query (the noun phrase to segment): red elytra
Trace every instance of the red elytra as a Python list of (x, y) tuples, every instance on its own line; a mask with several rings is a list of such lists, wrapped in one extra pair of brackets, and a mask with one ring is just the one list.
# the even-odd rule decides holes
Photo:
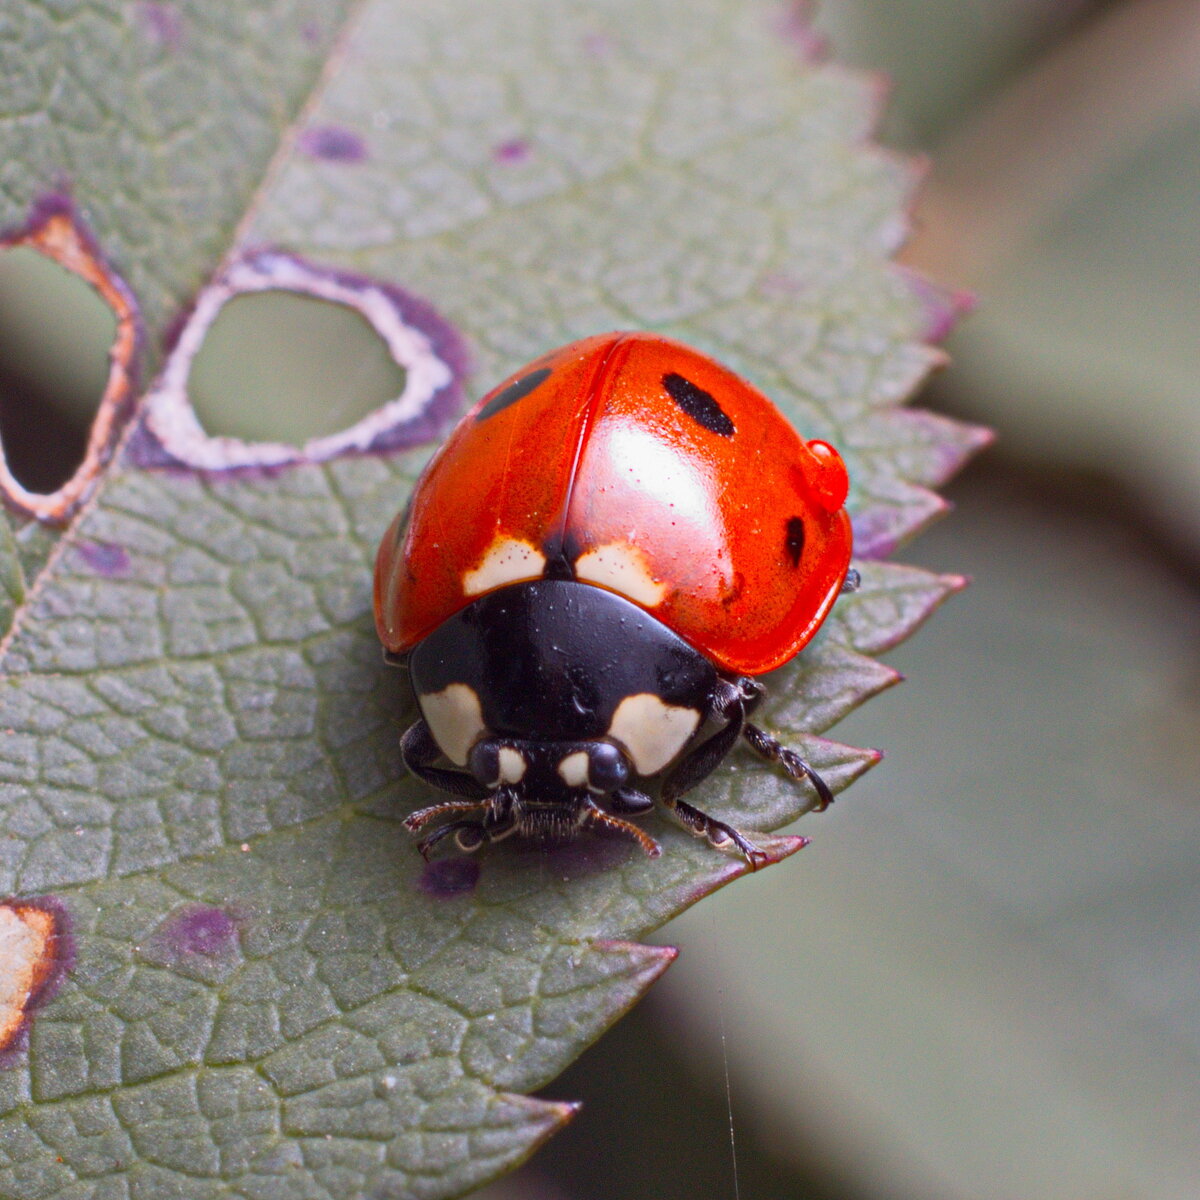
[(766, 396), (722, 365), (682, 343), (652, 334), (619, 332), (587, 338), (549, 353), (513, 374), (470, 410), (426, 469), (408, 506), (382, 540), (375, 573), (375, 616), (385, 649), (402, 656), (445, 620), (490, 590), (543, 576), (584, 579), (623, 595), (649, 612), (724, 671), (755, 676), (787, 662), (813, 637), (847, 577), (853, 539), (846, 510), (847, 472), (838, 451), (822, 441), (804, 441)]

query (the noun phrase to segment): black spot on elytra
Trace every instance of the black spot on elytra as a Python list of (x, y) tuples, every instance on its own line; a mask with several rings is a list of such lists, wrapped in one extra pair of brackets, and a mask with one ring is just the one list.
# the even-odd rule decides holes
[(667, 373), (662, 380), (664, 388), (684, 413), (708, 431), (731, 438), (736, 430), (734, 424), (712, 395), (677, 373)]
[(477, 423), (483, 421), (524, 398), (542, 384), (552, 373), (551, 368), (547, 367), (533, 371), (510, 384), (495, 395), (486, 403), (476, 416)]
[(803, 552), (805, 541), (805, 528), (802, 519), (798, 517), (791, 517), (786, 524), (785, 548), (793, 567), (798, 567)]

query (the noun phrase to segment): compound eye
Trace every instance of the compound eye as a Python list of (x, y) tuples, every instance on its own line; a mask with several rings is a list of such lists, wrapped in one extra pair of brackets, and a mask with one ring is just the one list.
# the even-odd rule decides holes
[(469, 753), (467, 765), (470, 772), (483, 786), (496, 787), (501, 781), (500, 748), (494, 740), (481, 740), (474, 745)]
[(588, 746), (588, 786), (593, 791), (607, 793), (615, 790), (626, 782), (630, 773), (629, 764), (625, 756), (617, 746), (608, 742), (596, 742)]

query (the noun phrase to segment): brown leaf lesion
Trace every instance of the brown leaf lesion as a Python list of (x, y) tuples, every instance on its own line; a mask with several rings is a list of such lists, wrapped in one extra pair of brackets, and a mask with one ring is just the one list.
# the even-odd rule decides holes
[[(141, 469), (180, 468), (209, 474), (258, 472), (323, 461), (349, 454), (388, 453), (436, 440), (464, 405), (462, 383), (468, 367), (467, 348), (459, 332), (425, 300), (387, 281), (320, 264), (277, 248), (259, 247), (232, 257), (200, 292), (174, 335), (165, 366), (146, 394), (136, 429), (128, 442), (126, 461)], [(189, 383), (192, 367), (224, 307), (239, 297), (267, 292), (288, 293), (342, 306), (359, 314), (382, 340), (393, 362), (405, 372), (402, 391), (357, 421), (335, 432), (310, 438), (300, 445), (211, 434), (204, 428), (192, 400)]]
[(0, 1064), (9, 1052), (19, 1049), (35, 1009), (52, 994), (70, 959), (70, 941), (66, 926), (65, 912), (58, 904), (45, 899), (9, 899), (0, 902)]
[(105, 261), (96, 242), (67, 197), (52, 193), (35, 204), (24, 227), (0, 236), (0, 248), (28, 247), (46, 256), (90, 285), (116, 315), (115, 337), (109, 351), (109, 369), (101, 399), (93, 419), (83, 458), (70, 478), (53, 492), (36, 492), (25, 487), (14, 475), (0, 443), (0, 499), (16, 512), (46, 524), (63, 525), (89, 495), (112, 456), (119, 437), (132, 412), (136, 394), (142, 336), (140, 314), (130, 289)]

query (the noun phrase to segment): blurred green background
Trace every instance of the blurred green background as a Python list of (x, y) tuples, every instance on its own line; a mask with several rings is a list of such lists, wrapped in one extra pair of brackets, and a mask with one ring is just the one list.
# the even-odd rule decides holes
[[(954, 364), (921, 402), (997, 428), (999, 443), (949, 491), (959, 510), (901, 556), (938, 569), (971, 573), (975, 585), (890, 659), (909, 679), (835, 731), (844, 741), (884, 748), (887, 760), (827, 814), (803, 825), (816, 842), (798, 861), (718, 894), (662, 933), (685, 953), (650, 997), (547, 1092), (586, 1101), (585, 1113), (518, 1175), (487, 1190), (491, 1200), (724, 1197), (739, 1196), (949, 1200), (1194, 1200), (1200, 1191), (1200, 606), (1200, 6), (1193, 0), (827, 0), (815, 19), (839, 59), (892, 77), (886, 140), (931, 160), (907, 265), (979, 297), (978, 309), (947, 342)], [(197, 406), (209, 432), (297, 442), (344, 426), (398, 391), (402, 377), (356, 314), (298, 297), (246, 297), (224, 312), (191, 377)], [(0, 430), (16, 475), (44, 491), (70, 475), (105, 375), (112, 316), (86, 288), (28, 250), (0, 253)], [(275, 398), (271, 408), (246, 406), (245, 394)]]

